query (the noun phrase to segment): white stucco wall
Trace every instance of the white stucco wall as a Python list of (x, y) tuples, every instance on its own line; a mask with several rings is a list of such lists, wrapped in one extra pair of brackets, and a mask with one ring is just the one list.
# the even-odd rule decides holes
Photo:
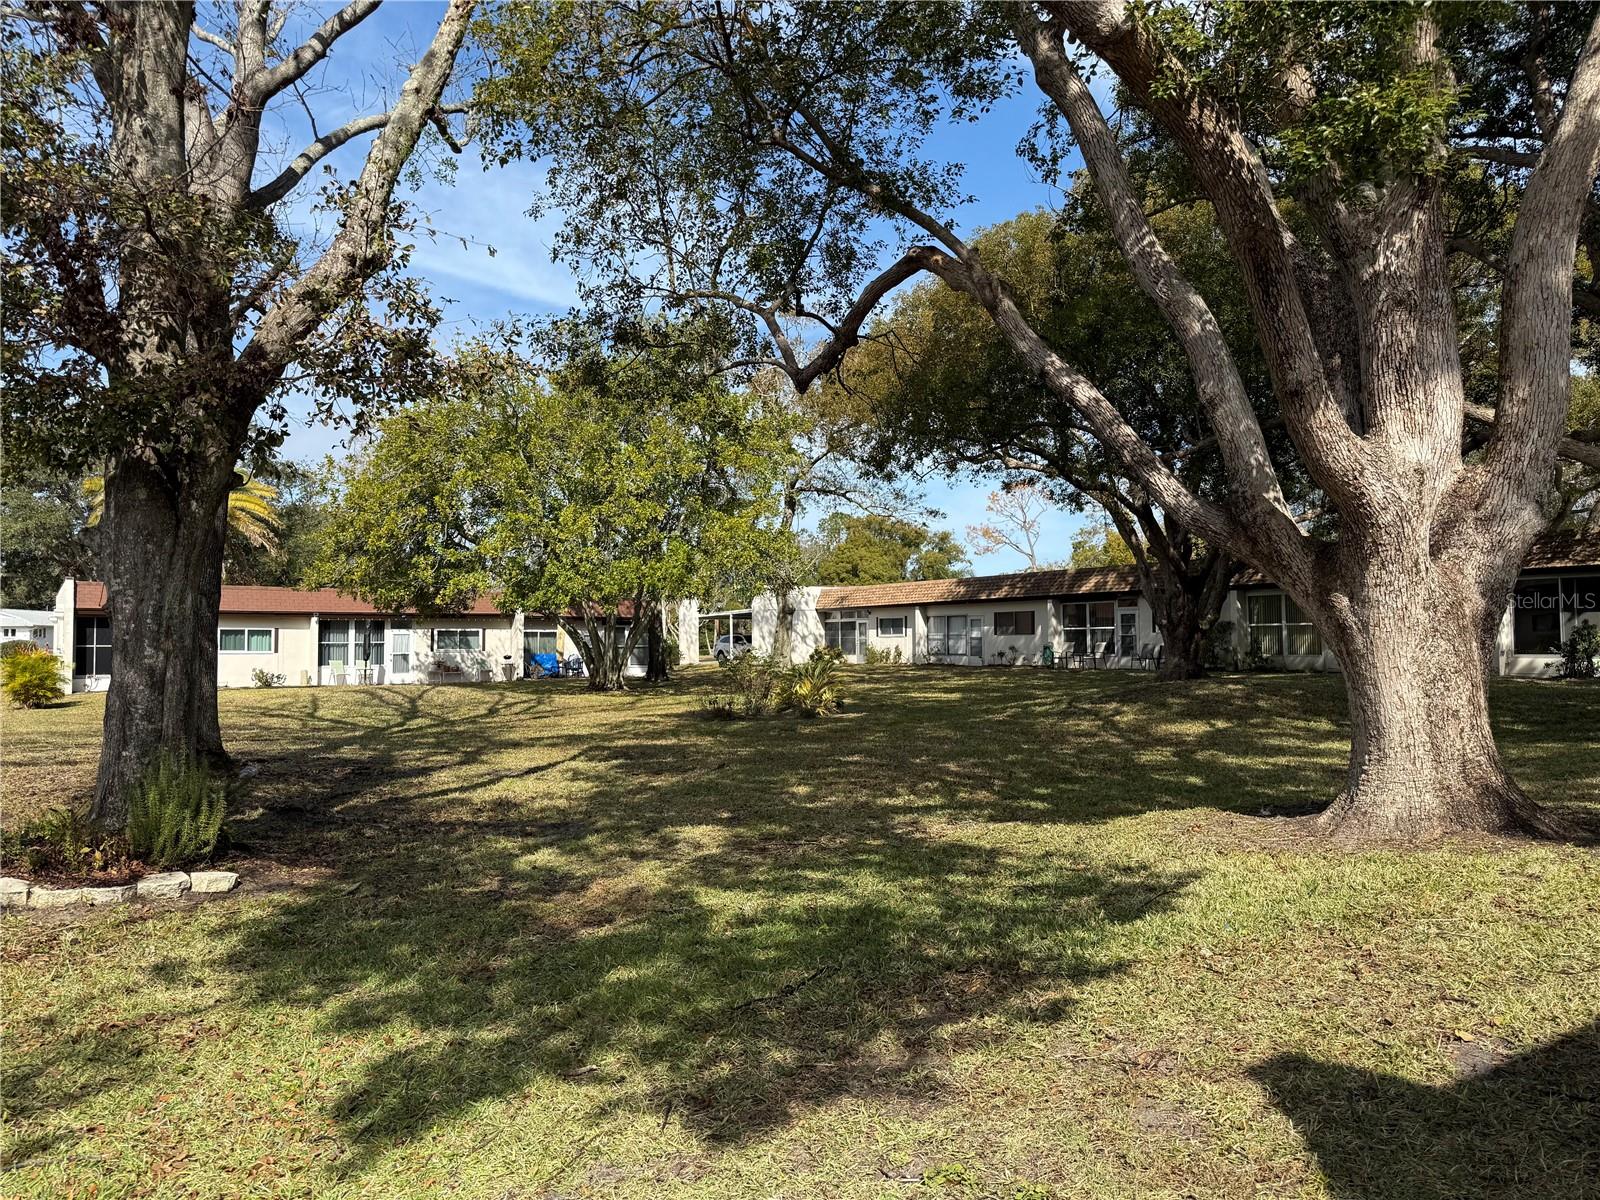
[[(920, 622), (919, 606), (888, 606), (871, 609), (867, 621), (867, 646), (880, 652), (891, 653), (898, 650), (903, 661), (908, 662), (921, 661), (926, 647), (926, 627)], [(879, 621), (886, 619), (903, 619), (905, 632), (898, 636), (879, 634)]]
[[(225, 614), (218, 621), (218, 686), (234, 688), (254, 686), (253, 673), (257, 670), (283, 676), (284, 685), (298, 685), (304, 682), (303, 673), (315, 668), (317, 643), (312, 635), (312, 619), (309, 615)], [(221, 650), (221, 631), (232, 630), (269, 629), (274, 632), (274, 650), (270, 652), (234, 652)]]
[[(794, 611), (791, 630), (790, 655), (793, 662), (805, 661), (816, 648), (824, 643), (824, 630), (816, 605), (821, 589), (817, 587), (795, 588), (790, 595)], [(751, 605), (751, 639), (753, 652), (766, 655), (773, 653), (779, 609), (777, 593), (765, 592), (753, 598)]]

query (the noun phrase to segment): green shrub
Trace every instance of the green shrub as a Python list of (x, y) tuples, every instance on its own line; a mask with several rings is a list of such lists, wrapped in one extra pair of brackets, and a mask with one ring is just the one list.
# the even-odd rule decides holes
[(823, 661), (842, 662), (845, 656), (843, 651), (840, 647), (832, 646), (819, 646), (812, 651), (808, 661), (814, 662)]
[(285, 676), (280, 673), (274, 673), (258, 668), (252, 671), (252, 678), (255, 688), (266, 688), (279, 687), (285, 685)]
[(838, 659), (813, 659), (794, 667), (787, 675), (782, 697), (782, 706), (801, 715), (811, 717), (826, 715), (837, 711), (842, 701)]
[(1600, 626), (1585, 623), (1577, 626), (1561, 646), (1562, 662), (1559, 669), (1559, 677), (1565, 679), (1594, 679), (1597, 673), (1596, 658), (1600, 656)]
[(41, 707), (61, 699), (65, 693), (62, 677), (62, 663), (54, 654), (35, 646), (9, 654), (0, 660), (0, 686), (13, 707), (30, 709)]
[(896, 646), (890, 649), (884, 649), (873, 646), (868, 646), (865, 651), (864, 660), (867, 665), (884, 665), (899, 664), (905, 661), (900, 647)]
[(220, 836), (226, 808), (226, 784), (202, 764), (163, 754), (149, 769), (130, 797), (127, 836), (132, 853), (146, 863), (166, 870), (202, 861), (212, 855)]
[(17, 863), (30, 873), (47, 872), (73, 874), (121, 868), (128, 860), (126, 841), (120, 838), (103, 836), (91, 826), (84, 814), (72, 808), (56, 807), (46, 811), (18, 831), (0, 836), (0, 857), (8, 868)]
[(4, 660), (19, 654), (32, 653), (39, 649), (38, 645), (30, 640), (11, 640), (0, 644), (0, 660)]
[(744, 719), (765, 715), (777, 709), (781, 686), (781, 673), (773, 659), (747, 652), (729, 660), (721, 666), (717, 690), (704, 702), (709, 715), (724, 719)]
[(1235, 640), (1236, 627), (1233, 621), (1219, 619), (1213, 623), (1204, 636), (1205, 665), (1210, 669), (1223, 670), (1243, 670), (1244, 661), (1236, 647)]

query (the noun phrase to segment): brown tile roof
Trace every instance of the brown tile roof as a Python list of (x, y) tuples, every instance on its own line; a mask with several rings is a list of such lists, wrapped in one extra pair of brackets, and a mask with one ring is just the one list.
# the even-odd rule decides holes
[[(1600, 535), (1564, 534), (1543, 535), (1536, 540), (1523, 564), (1523, 570), (1600, 567)], [(1254, 569), (1247, 568), (1235, 579), (1235, 586), (1244, 587), (1276, 586), (1272, 581)]]
[[(269, 587), (225, 584), (222, 588), (220, 610), (222, 614), (250, 614), (356, 616), (382, 616), (391, 612), (331, 589), (302, 590), (280, 587)], [(106, 590), (103, 582), (79, 580), (76, 584), (75, 610), (82, 614), (97, 614), (106, 612)], [(503, 615), (495, 603), (487, 598), (481, 598), (464, 611), (464, 615)]]
[(1600, 534), (1589, 535), (1577, 534), (1545, 535), (1537, 540), (1524, 563), (1526, 569), (1537, 569), (1583, 567), (1600, 567)]
[(1137, 592), (1136, 574), (1131, 567), (1109, 568), (1055, 569), (966, 578), (867, 585), (822, 587), (816, 606), (823, 610), (848, 608), (937, 603), (957, 603), (1047, 598), (1065, 596)]
[[(1137, 577), (1132, 567), (1046, 570), (967, 578), (852, 586), (824, 586), (816, 603), (819, 610), (939, 603), (963, 603), (1138, 592)], [(1537, 540), (1524, 564), (1524, 569), (1546, 569), (1600, 566), (1600, 535), (1563, 534), (1548, 535)], [(1249, 569), (1240, 574), (1238, 586), (1266, 585), (1265, 577)]]

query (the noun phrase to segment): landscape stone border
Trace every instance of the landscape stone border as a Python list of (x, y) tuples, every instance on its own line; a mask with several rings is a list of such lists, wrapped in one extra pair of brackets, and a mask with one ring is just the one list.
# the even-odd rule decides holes
[(147, 876), (132, 884), (104, 887), (52, 888), (31, 884), (25, 880), (10, 877), (0, 878), (0, 908), (54, 908), (77, 904), (106, 905), (125, 903), (135, 900), (174, 899), (189, 891), (198, 894), (229, 892), (238, 886), (239, 874), (229, 871), (199, 871), (194, 873), (168, 872)]

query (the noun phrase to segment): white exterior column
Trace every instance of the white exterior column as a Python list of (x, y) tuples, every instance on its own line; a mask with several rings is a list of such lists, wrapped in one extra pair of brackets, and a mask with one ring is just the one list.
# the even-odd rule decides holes
[(57, 636), (55, 651), (63, 663), (64, 689), (69, 695), (73, 689), (76, 626), (75, 611), (76, 581), (72, 578), (65, 578), (54, 599), (53, 611), (56, 615)]

